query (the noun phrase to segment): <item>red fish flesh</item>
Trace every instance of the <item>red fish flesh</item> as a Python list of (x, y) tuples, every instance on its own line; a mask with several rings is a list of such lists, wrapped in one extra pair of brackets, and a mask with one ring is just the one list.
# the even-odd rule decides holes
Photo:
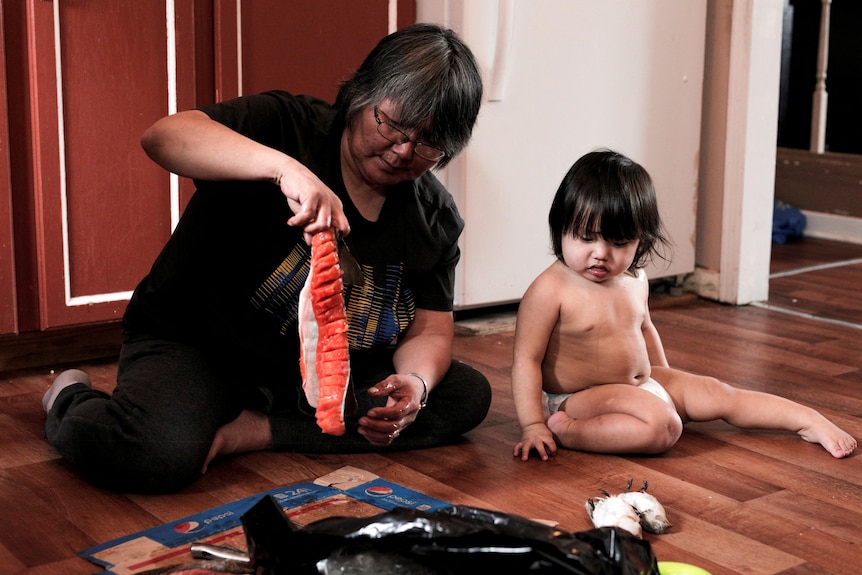
[(317, 424), (325, 434), (343, 435), (345, 431), (344, 416), (350, 378), (350, 369), (347, 334), (348, 329), (344, 304), (342, 274), (339, 264), (335, 230), (331, 229), (313, 235), (311, 247), (311, 269), (299, 298), (300, 367), (304, 391), (309, 404), (316, 409)]

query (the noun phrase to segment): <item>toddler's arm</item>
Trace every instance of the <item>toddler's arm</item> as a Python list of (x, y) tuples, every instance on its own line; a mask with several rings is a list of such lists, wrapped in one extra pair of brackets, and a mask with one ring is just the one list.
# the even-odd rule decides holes
[(651, 365), (667, 367), (669, 366), (660, 336), (656, 328), (652, 322), (649, 310), (649, 285), (646, 279), (645, 271), (640, 270), (645, 285), (644, 314), (644, 321), (642, 325), (642, 331)]
[(542, 384), (542, 362), (545, 356), (550, 335), (558, 319), (559, 309), (556, 298), (550, 297), (553, 291), (541, 275), (528, 289), (520, 303), (516, 325), (512, 374), (512, 384), (513, 396), (517, 417), (522, 430), (522, 439), (514, 446), (514, 456), (527, 460), (531, 451), (535, 449), (541, 459), (545, 460), (556, 451), (556, 444), (544, 418)]

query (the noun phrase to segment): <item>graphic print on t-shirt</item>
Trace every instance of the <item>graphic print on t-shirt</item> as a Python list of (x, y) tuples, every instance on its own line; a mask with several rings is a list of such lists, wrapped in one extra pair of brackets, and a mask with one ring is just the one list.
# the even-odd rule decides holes
[(310, 269), (310, 249), (304, 243), (298, 242), (285, 259), (270, 275), (252, 296), (251, 301), (253, 306), (275, 316), (280, 322), (280, 334), (284, 336), (292, 325), (295, 330), (298, 313), (298, 296), (307, 279)]
[[(415, 303), (412, 291), (404, 283), (404, 272), (403, 265), (390, 265), (378, 267), (369, 270), (367, 266), (361, 265), (366, 280), (362, 285), (346, 286), (345, 291), (347, 309), (348, 337), (351, 349), (367, 349), (395, 344), (399, 336), (407, 329), (415, 316)], [(370, 278), (374, 281), (366, 281)]]
[[(357, 286), (345, 286), (344, 293), (347, 317), (349, 347), (354, 350), (384, 347), (395, 343), (415, 317), (415, 303), (412, 291), (403, 284), (404, 273), (403, 264), (373, 267), (361, 265), (365, 282)], [(297, 329), (298, 297), (310, 271), (310, 253), (308, 247), (300, 242), (254, 293), (251, 299), (252, 306), (276, 317), (280, 326), (279, 333), (284, 335)]]

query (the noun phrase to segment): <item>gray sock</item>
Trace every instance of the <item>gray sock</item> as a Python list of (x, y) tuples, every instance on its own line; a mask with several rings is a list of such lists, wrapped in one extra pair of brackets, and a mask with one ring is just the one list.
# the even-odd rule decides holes
[(71, 385), (78, 383), (84, 384), (88, 387), (92, 387), (91, 381), (88, 375), (83, 371), (76, 369), (71, 369), (63, 372), (57, 377), (42, 398), (42, 405), (46, 413), (51, 410), (57, 397), (62, 390)]

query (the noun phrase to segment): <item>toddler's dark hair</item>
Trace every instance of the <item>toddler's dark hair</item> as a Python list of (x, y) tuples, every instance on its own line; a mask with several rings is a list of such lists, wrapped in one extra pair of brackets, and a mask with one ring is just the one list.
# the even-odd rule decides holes
[(624, 241), (641, 240), (629, 271), (645, 266), (654, 256), (666, 260), (661, 248), (670, 246), (660, 218), (654, 186), (651, 178), (643, 167), (620, 153), (607, 149), (599, 149), (586, 154), (576, 161), (563, 179), (553, 200), (549, 215), (549, 222), (553, 251), (558, 260), (563, 261), (562, 240), (567, 234), (581, 234), (597, 232), (607, 241)]

